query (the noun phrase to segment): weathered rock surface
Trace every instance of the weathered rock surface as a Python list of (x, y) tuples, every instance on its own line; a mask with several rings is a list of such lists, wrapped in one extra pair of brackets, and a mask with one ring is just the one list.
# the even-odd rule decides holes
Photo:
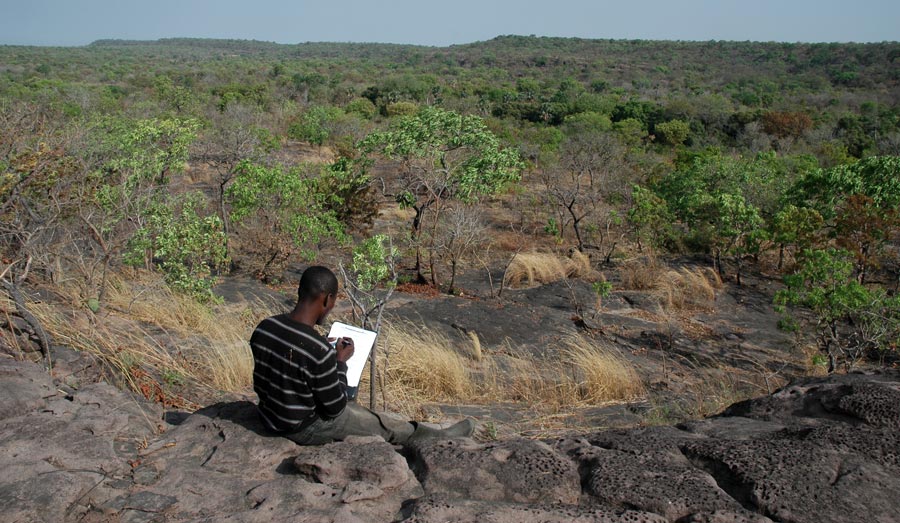
[[(174, 416), (107, 384), (92, 384), (73, 391), (52, 379), (38, 364), (0, 358), (0, 521), (21, 522), (259, 522), (282, 521), (327, 522), (639, 522), (720, 523), (900, 521), (900, 374), (834, 376), (795, 382), (770, 396), (736, 404), (720, 416), (670, 427), (649, 427), (600, 431), (548, 441), (518, 439), (481, 443), (466, 439), (424, 442), (407, 453), (377, 438), (355, 438), (329, 445), (306, 447), (263, 433), (251, 402), (219, 403), (185, 417)], [(163, 420), (181, 420), (177, 426)]]

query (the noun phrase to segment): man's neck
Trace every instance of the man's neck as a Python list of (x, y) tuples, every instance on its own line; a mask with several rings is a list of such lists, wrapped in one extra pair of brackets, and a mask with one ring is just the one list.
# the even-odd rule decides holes
[(288, 315), (289, 319), (313, 328), (316, 324), (318, 319), (318, 314), (309, 307), (302, 307), (298, 305)]

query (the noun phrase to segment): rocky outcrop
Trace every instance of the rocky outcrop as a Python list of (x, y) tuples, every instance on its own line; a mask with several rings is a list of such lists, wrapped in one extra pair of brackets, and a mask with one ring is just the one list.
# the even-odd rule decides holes
[(834, 376), (797, 382), (770, 396), (736, 404), (720, 416), (680, 425), (597, 431), (549, 441), (518, 439), (481, 443), (468, 439), (429, 441), (405, 452), (377, 438), (358, 438), (319, 447), (299, 447), (287, 440), (267, 435), (259, 425), (252, 402), (219, 403), (189, 415), (175, 416), (104, 383), (87, 385), (74, 390), (54, 380), (38, 364), (6, 358), (0, 362), (0, 520), (15, 522), (152, 522), (156, 521), (229, 522), (516, 522), (793, 522), (900, 521), (900, 376), (893, 374)]

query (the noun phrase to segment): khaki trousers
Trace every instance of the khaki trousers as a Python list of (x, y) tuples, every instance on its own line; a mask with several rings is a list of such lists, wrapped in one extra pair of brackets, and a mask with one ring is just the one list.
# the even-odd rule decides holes
[(380, 436), (392, 444), (404, 444), (415, 431), (415, 425), (409, 422), (397, 420), (387, 415), (377, 413), (359, 405), (355, 402), (348, 402), (346, 407), (340, 415), (331, 419), (318, 418), (313, 422), (293, 433), (284, 434), (283, 436), (301, 445), (318, 445), (342, 440), (349, 436)]

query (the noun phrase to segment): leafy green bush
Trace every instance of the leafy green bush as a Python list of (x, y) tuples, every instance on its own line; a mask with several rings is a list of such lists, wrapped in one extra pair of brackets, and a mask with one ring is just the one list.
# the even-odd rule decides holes
[(211, 290), (216, 281), (216, 273), (226, 263), (225, 238), (220, 218), (214, 215), (201, 215), (200, 210), (204, 205), (202, 193), (196, 192), (168, 199), (152, 206), (145, 215), (145, 223), (132, 237), (127, 246), (125, 258), (126, 263), (137, 266), (156, 267), (164, 274), (166, 280), (173, 288), (189, 294), (203, 302), (213, 298)]
[(294, 139), (308, 142), (315, 145), (323, 145), (330, 135), (328, 124), (340, 117), (344, 113), (338, 108), (327, 106), (312, 106), (299, 116), (299, 120), (288, 127), (288, 136)]
[[(828, 249), (824, 250), (805, 250), (802, 255), (802, 262), (797, 273), (785, 277), (786, 288), (777, 292), (775, 298), (776, 310), (786, 315), (785, 324), (812, 324), (820, 352), (829, 358), (828, 370), (832, 373), (840, 363), (848, 369), (866, 355), (883, 355), (888, 352), (897, 352), (900, 341), (900, 296), (890, 296), (880, 287), (869, 288), (859, 283), (853, 276), (852, 254), (844, 250)], [(796, 317), (789, 314), (789, 307), (804, 307), (810, 309), (813, 315), (811, 320)]]
[(655, 127), (655, 132), (662, 142), (666, 144), (675, 146), (684, 144), (690, 136), (690, 126), (687, 122), (680, 120), (670, 120), (670, 121), (657, 124)]
[(236, 168), (237, 175), (225, 193), (229, 203), (231, 221), (244, 229), (245, 236), (242, 251), (248, 258), (248, 265), (260, 278), (266, 280), (274, 276), (291, 260), (299, 256), (311, 260), (315, 259), (318, 244), (327, 240), (345, 241), (346, 237), (343, 226), (333, 208), (333, 195), (323, 193), (316, 179), (318, 172), (304, 172), (302, 167), (287, 169), (281, 166), (266, 166), (243, 160)]

